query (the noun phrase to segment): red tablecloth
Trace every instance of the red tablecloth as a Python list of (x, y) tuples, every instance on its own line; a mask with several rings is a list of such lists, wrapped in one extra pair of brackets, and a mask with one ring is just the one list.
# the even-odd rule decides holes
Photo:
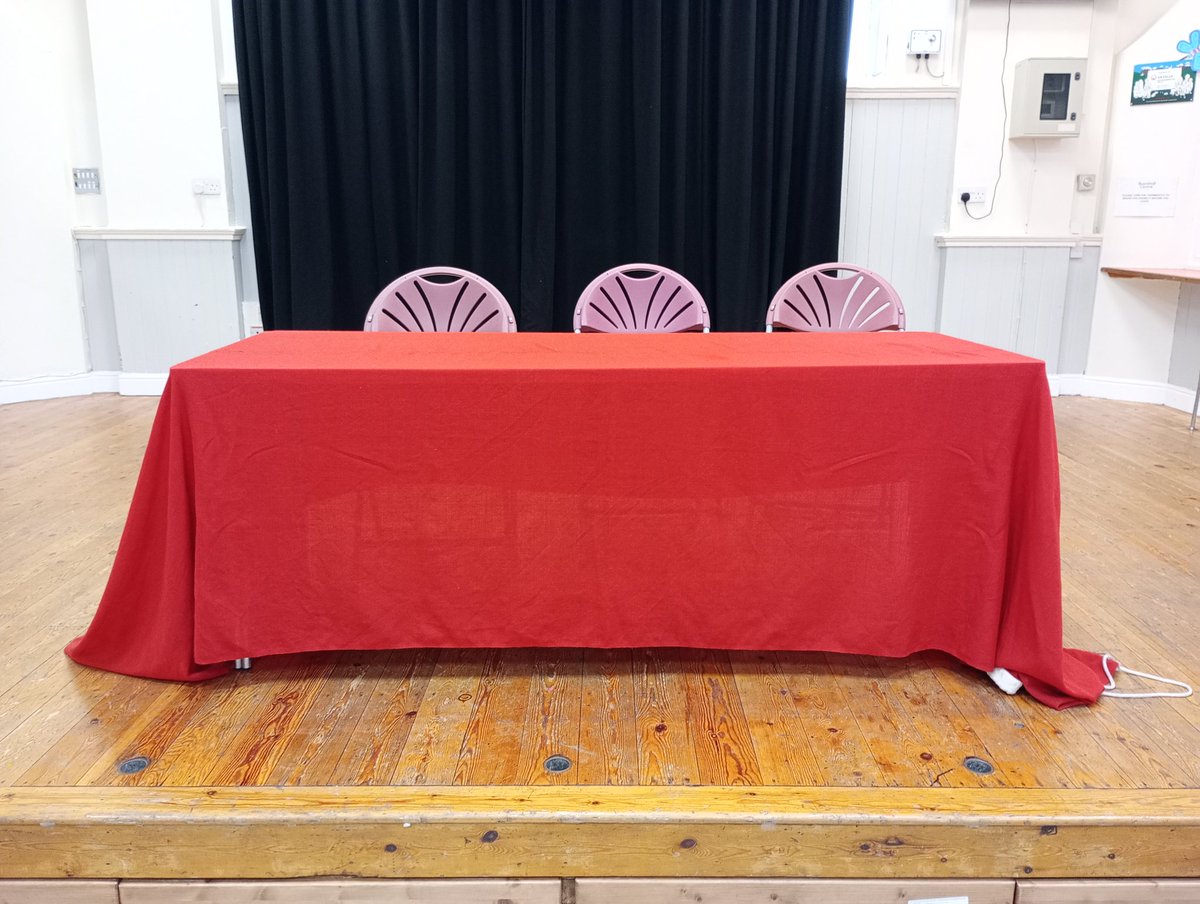
[(237, 343), (173, 368), (158, 411), (117, 558), (94, 622), (67, 650), (80, 663), (141, 676), (194, 681), (223, 673), (234, 658), (324, 649), (545, 646), (659, 646), (820, 650), (900, 657), (924, 649), (940, 649), (979, 669), (1008, 668), (1040, 699), (1057, 707), (1096, 699), (1104, 680), (1095, 655), (1062, 649), (1058, 477), (1053, 416), (1042, 362), (940, 335), (915, 333), (615, 335), (326, 333), (272, 332)]

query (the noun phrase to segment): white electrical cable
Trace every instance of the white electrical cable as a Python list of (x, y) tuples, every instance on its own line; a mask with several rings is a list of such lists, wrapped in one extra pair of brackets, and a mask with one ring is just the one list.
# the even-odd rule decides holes
[[(1102, 657), (1102, 666), (1108, 681), (1100, 695), (1121, 698), (1148, 698), (1171, 697), (1184, 698), (1193, 695), (1193, 688), (1184, 682), (1134, 670), (1121, 665), (1115, 661), (1110, 654), (1105, 653)], [(1109, 668), (1109, 661), (1114, 662), (1116, 671), (1125, 673), (1146, 679), (1160, 682), (1182, 688), (1182, 691), (1140, 692), (1123, 692), (1115, 691), (1116, 681), (1113, 673)]]
[(971, 220), (985, 220), (993, 214), (997, 200), (996, 195), (1002, 177), (1007, 139), (1009, 112), (1005, 79), (1006, 68), (1011, 34), (1011, 25), (1013, 0), (1008, 0), (1004, 48), (1000, 70), (1000, 78), (1001, 96), (1004, 112), (999, 159), (996, 175), (992, 190), (991, 202), (987, 213), (977, 216), (971, 213), (966, 199), (962, 201), (965, 213)]

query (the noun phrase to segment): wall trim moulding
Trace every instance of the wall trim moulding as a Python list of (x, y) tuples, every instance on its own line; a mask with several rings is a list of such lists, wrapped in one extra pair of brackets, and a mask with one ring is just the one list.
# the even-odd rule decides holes
[(846, 89), (846, 99), (893, 99), (897, 100), (910, 99), (957, 99), (959, 95), (959, 87), (939, 85), (930, 87), (914, 86), (872, 87), (868, 86), (851, 86)]
[(119, 394), (125, 396), (156, 396), (161, 395), (165, 387), (168, 375), (164, 373), (117, 373), (118, 390)]
[(219, 90), (222, 96), (235, 96), (239, 94), (239, 86), (237, 81), (223, 81), (219, 83)]
[(1187, 413), (1191, 412), (1194, 399), (1193, 390), (1166, 383), (1111, 377), (1098, 377), (1081, 374), (1048, 375), (1052, 396), (1077, 396), (1164, 405)]
[(0, 381), (0, 404), (6, 404), (105, 393), (116, 393), (127, 396), (146, 396), (161, 395), (167, 379), (167, 374), (125, 373), (110, 371), (93, 371), (86, 373), (48, 376), (16, 381)]
[(97, 384), (95, 372), (38, 377), (24, 380), (0, 381), (0, 404), (5, 404), (91, 394), (95, 392), (116, 391), (115, 381), (112, 389), (95, 388)]
[(947, 233), (937, 233), (933, 238), (939, 249), (1003, 249), (1003, 247), (1015, 247), (1015, 249), (1072, 249), (1077, 245), (1088, 245), (1096, 247), (1103, 243), (1104, 235), (951, 235)]
[(176, 240), (183, 241), (239, 241), (245, 233), (245, 227), (187, 229), (179, 228), (131, 228), (86, 226), (73, 228), (72, 232), (75, 239), (114, 241), (113, 240), (148, 241)]
[(1101, 246), (1103, 236), (1098, 234), (1076, 235), (998, 235), (992, 236), (939, 233), (934, 236), (937, 247), (1056, 247)]

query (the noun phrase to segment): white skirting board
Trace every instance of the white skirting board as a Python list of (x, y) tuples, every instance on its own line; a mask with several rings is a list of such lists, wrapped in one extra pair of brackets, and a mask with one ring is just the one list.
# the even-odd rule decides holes
[(1165, 405), (1178, 410), (1191, 413), (1195, 396), (1195, 389), (1176, 386), (1165, 383), (1119, 378), (1099, 377), (1080, 374), (1062, 374), (1048, 376), (1052, 396), (1078, 396)]
[[(100, 393), (117, 393), (128, 396), (149, 396), (161, 394), (167, 375), (162, 373), (127, 373), (108, 371), (97, 371), (86, 373), (40, 377), (22, 381), (0, 381), (0, 404)], [(1194, 390), (1163, 383), (1116, 378), (1096, 377), (1079, 374), (1064, 374), (1048, 376), (1052, 396), (1071, 395), (1164, 405), (1190, 413), (1194, 398)]]
[(111, 371), (94, 371), (78, 374), (54, 375), (17, 381), (0, 381), (0, 404), (4, 404), (103, 393), (117, 393), (128, 396), (147, 396), (160, 395), (165, 384), (167, 375), (163, 373), (127, 373)]

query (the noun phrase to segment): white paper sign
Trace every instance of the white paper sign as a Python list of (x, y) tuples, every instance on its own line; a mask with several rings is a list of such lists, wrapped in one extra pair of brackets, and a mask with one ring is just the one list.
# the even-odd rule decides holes
[(1117, 178), (1114, 202), (1114, 216), (1125, 217), (1173, 217), (1175, 213), (1178, 178), (1174, 177)]
[(948, 897), (924, 899), (911, 899), (907, 904), (969, 904), (969, 896), (959, 896), (957, 897)]

